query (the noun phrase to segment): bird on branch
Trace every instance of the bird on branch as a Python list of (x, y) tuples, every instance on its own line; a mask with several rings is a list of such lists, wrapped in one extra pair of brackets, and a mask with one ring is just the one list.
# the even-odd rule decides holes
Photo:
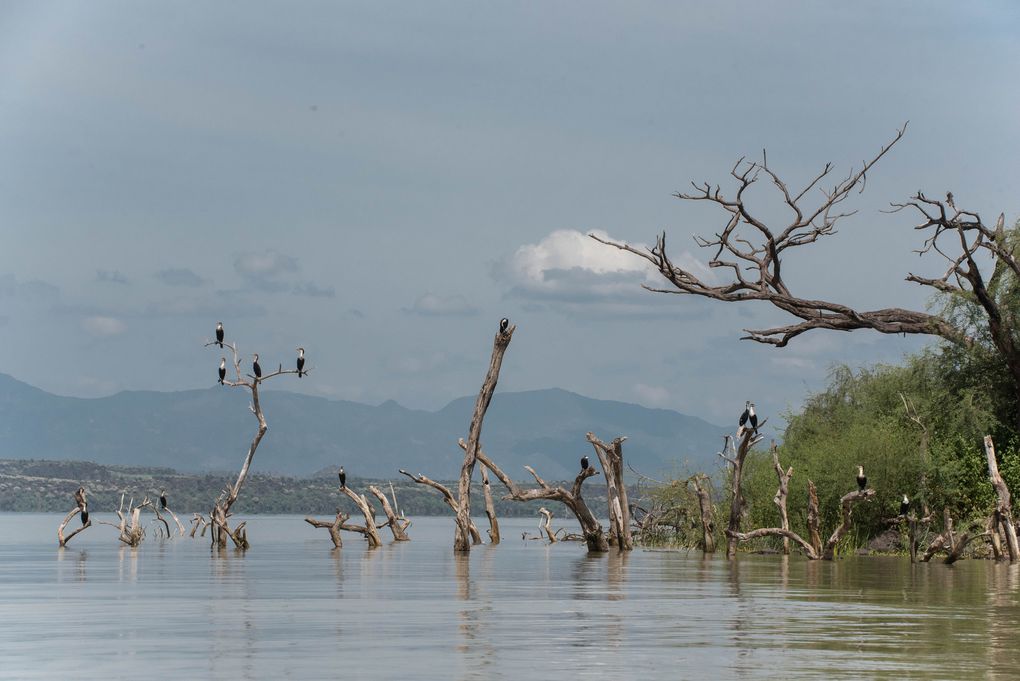
[(509, 319), (504, 317), (500, 321), (499, 325), (499, 329), (501, 334), (505, 334), (509, 327)]
[(946, 195), (946, 201), (949, 206), (955, 210), (954, 198), (953, 194), (950, 190)]
[(899, 514), (901, 516), (906, 516), (909, 510), (910, 505), (910, 501), (907, 495), (904, 494), (900, 505)]
[(215, 333), (217, 342), (220, 348), (224, 348), (224, 330), (222, 322), (217, 322)]
[(748, 420), (750, 416), (750, 407), (751, 403), (749, 401), (745, 401), (745, 409), (740, 416), (738, 422), (739, 429), (738, 430), (738, 437), (742, 434), (744, 427)]
[(226, 374), (226, 362), (225, 357), (221, 357), (221, 362), (218, 369), (218, 380), (220, 385), (223, 385)]
[(580, 462), (582, 471), (586, 471), (589, 467), (589, 459), (586, 455), (581, 458)]
[(253, 363), (252, 367), (254, 376), (258, 379), (262, 377), (262, 372), (261, 367), (259, 363), (259, 357), (258, 353), (254, 353), (253, 358)]
[(297, 350), (299, 354), (296, 361), (296, 365), (299, 379), (304, 375), (303, 368), (305, 364), (304, 349), (303, 347), (298, 347)]
[(344, 470), (343, 466), (340, 466), (338, 474), (340, 484), (342, 490), (346, 488), (346, 474)]
[(161, 489), (160, 500), (161, 509), (165, 510), (167, 507), (167, 497), (165, 492), (165, 488)]
[(866, 489), (867, 485), (867, 478), (864, 473), (863, 465), (858, 465), (858, 472), (856, 478), (857, 483), (860, 491), (862, 492)]

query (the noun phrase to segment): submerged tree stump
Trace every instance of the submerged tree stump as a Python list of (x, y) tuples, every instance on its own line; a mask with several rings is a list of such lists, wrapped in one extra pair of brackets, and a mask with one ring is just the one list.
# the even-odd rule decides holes
[(699, 512), (703, 538), (702, 542), (703, 554), (715, 553), (715, 540), (714, 509), (709, 492), (709, 477), (702, 473), (691, 477), (688, 481), (693, 484), (699, 503)]
[(622, 445), (627, 437), (618, 437), (608, 444), (601, 441), (589, 431), (585, 437), (593, 445), (606, 479), (608, 508), (611, 531), (620, 550), (633, 550), (633, 541), (631, 532), (630, 509), (626, 489), (623, 478), (623, 456)]
[(1016, 562), (1020, 557), (1020, 547), (1012, 513), (1010, 490), (999, 473), (993, 440), (991, 436), (985, 436), (984, 443), (990, 480), (996, 492), (998, 501), (995, 511), (998, 523), (1003, 528), (1006, 539), (1006, 546), (1010, 562)]

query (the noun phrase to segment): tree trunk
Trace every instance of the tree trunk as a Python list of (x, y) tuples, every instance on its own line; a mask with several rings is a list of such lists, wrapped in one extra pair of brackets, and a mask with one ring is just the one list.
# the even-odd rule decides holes
[(355, 530), (361, 532), (365, 537), (368, 542), (369, 548), (375, 548), (382, 545), (375, 523), (374, 518), (375, 514), (373, 509), (364, 495), (360, 495), (354, 491), (348, 485), (340, 489), (344, 493), (353, 501), (362, 513), (365, 519), (365, 523), (364, 530), (359, 529)]
[(809, 542), (816, 554), (821, 555), (822, 549), (822, 545), (820, 531), (820, 521), (819, 504), (816, 491), (816, 487), (812, 481), (808, 479), (808, 495), (807, 524), (809, 532)]
[[(773, 441), (771, 445), (771, 452), (774, 468), (777, 474), (779, 482), (779, 486), (773, 500), (779, 509), (781, 522), (781, 529), (788, 531), (790, 530), (787, 510), (787, 498), (789, 481), (793, 473), (793, 466), (789, 467), (785, 472), (780, 464), (776, 445)], [(783, 554), (788, 556), (790, 552), (789, 537), (783, 536)]]
[(500, 532), (498, 520), (496, 515), (494, 503), (489, 481), (487, 467), (482, 466), (481, 471), (486, 514), (489, 520), (490, 526), (488, 533), (490, 537), (490, 543), (496, 545), (500, 543)]
[(630, 523), (630, 512), (626, 489), (623, 480), (623, 460), (622, 443), (628, 438), (620, 436), (607, 445), (590, 432), (585, 435), (589, 442), (593, 445), (606, 479), (607, 489), (608, 512), (612, 533), (620, 550), (633, 550), (633, 542)]
[(729, 522), (727, 532), (727, 558), (735, 558), (744, 508), (744, 501), (741, 490), (742, 468), (747, 455), (753, 443), (759, 441), (755, 436), (755, 431), (748, 429), (743, 433), (739, 445), (736, 449), (734, 457), (730, 458), (724, 456), (731, 466), (731, 504)]
[(558, 542), (555, 534), (551, 528), (552, 513), (543, 507), (538, 511), (542, 515), (543, 519), (540, 523), (540, 528), (544, 530), (551, 545), (552, 544)]
[(998, 504), (996, 510), (999, 516), (999, 520), (1005, 531), (1007, 550), (1011, 562), (1016, 562), (1020, 556), (1020, 546), (1018, 542), (1017, 534), (1012, 515), (1010, 490), (999, 473), (993, 441), (991, 436), (985, 436), (984, 443), (990, 479), (998, 497)]
[(841, 522), (832, 534), (826, 544), (822, 552), (822, 558), (825, 560), (833, 560), (835, 549), (838, 543), (849, 530), (851, 526), (851, 516), (853, 504), (859, 501), (867, 500), (877, 495), (874, 489), (870, 488), (862, 491), (856, 490), (845, 495), (841, 499)]
[(708, 488), (708, 475), (700, 474), (691, 478), (698, 498), (703, 537), (703, 554), (715, 553), (714, 526), (714, 510)]
[(406, 531), (407, 524), (402, 522), (396, 515), (393, 508), (384, 493), (375, 486), (369, 486), (368, 489), (380, 502), (387, 517), (387, 524), (390, 528), (395, 541), (409, 541)]
[(91, 518), (80, 527), (74, 530), (65, 537), (64, 531), (69, 522), (82, 511), (81, 507), (75, 506), (65, 517), (59, 526), (57, 532), (59, 546), (63, 547), (78, 534), (92, 525)]
[(348, 517), (338, 508), (336, 512), (336, 518), (332, 521), (322, 521), (309, 517), (304, 518), (305, 522), (317, 528), (323, 528), (328, 530), (334, 547), (338, 549), (343, 546), (340, 528), (344, 524)]

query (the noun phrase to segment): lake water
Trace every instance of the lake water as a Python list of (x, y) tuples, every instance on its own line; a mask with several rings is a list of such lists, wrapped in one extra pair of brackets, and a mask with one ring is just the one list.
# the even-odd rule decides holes
[(119, 546), (113, 528), (95, 525), (58, 550), (55, 537), (59, 514), (0, 514), (0, 679), (317, 679), (346, 678), (454, 679), (639, 678), (643, 679), (764, 678), (1018, 678), (1020, 667), (1020, 567), (979, 561), (911, 566), (905, 558), (852, 558), (832, 563), (812, 563), (798, 557), (753, 556), (704, 558), (697, 552), (644, 550), (589, 557), (581, 544), (521, 541), (521, 531), (537, 532), (537, 520), (505, 519), (503, 545), (476, 547), (467, 559), (452, 554), (452, 518), (418, 518), (408, 532), (413, 540), (368, 551), (359, 536), (345, 533), (345, 548), (333, 551), (326, 531), (309, 527), (298, 516), (249, 517), (250, 552), (211, 552), (207, 539), (146, 540), (137, 550)]

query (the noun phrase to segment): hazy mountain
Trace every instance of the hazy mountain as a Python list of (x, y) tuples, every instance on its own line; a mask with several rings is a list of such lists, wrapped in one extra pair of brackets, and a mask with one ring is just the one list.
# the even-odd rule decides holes
[[(85, 399), (55, 396), (0, 373), (0, 459), (26, 458), (89, 461), (106, 464), (168, 467), (191, 472), (236, 469), (257, 427), (243, 390), (218, 388), (177, 392), (122, 392), (106, 398)], [(475, 397), (458, 398), (437, 412), (408, 409), (393, 401), (374, 406), (270, 390), (263, 392), (261, 401), (270, 429), (260, 446), (256, 470), (302, 476), (342, 463), (352, 475), (391, 477), (400, 467), (446, 480), (457, 476), (462, 456), (456, 438), (465, 437)], [(584, 436), (589, 429), (606, 441), (621, 434), (630, 437), (625, 446), (626, 461), (650, 476), (688, 462), (702, 469), (713, 468), (724, 428), (675, 412), (619, 402), (591, 399), (559, 389), (495, 394), (484, 424), (483, 441), (486, 451), (514, 477), (527, 477), (521, 466), (531, 464), (547, 479), (562, 479), (575, 474), (581, 455), (594, 455)]]

